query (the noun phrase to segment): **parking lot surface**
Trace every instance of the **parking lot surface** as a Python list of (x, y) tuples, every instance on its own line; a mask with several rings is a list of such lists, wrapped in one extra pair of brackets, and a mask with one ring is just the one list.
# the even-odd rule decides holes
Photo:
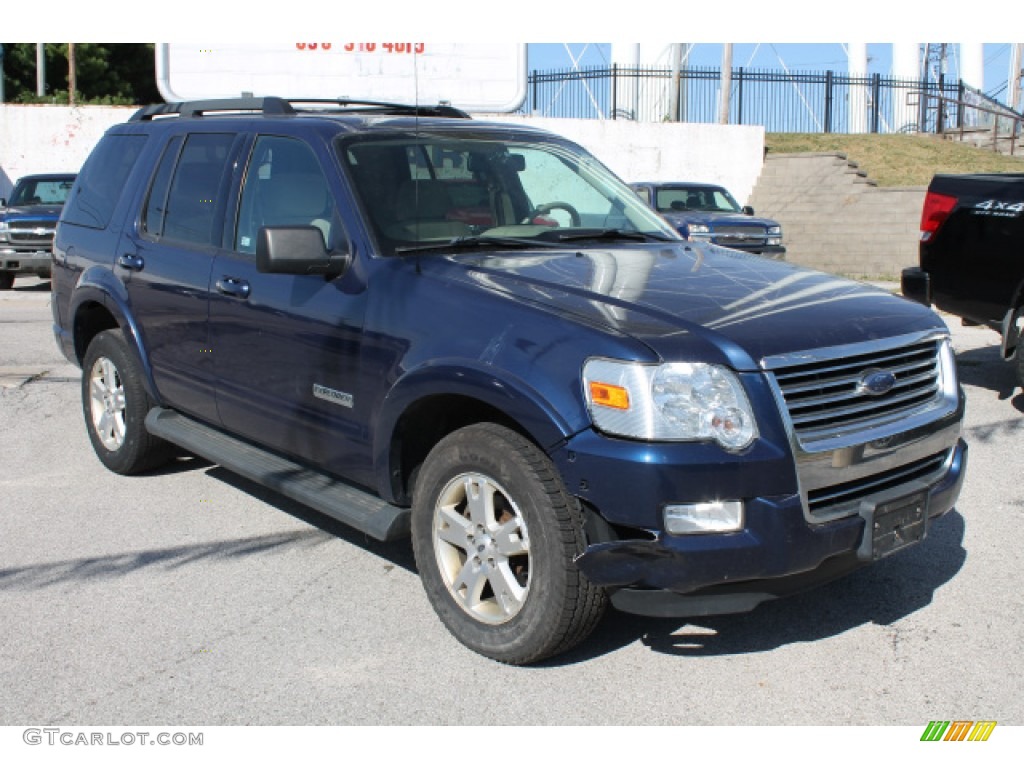
[(825, 587), (739, 615), (692, 620), (653, 620), (611, 611), (590, 640), (570, 654), (530, 668), (510, 668), (478, 656), (452, 640), (435, 616), (420, 587), (408, 543), (382, 545), (206, 462), (187, 459), (156, 473), (128, 478), (106, 472), (92, 453), (81, 417), (78, 369), (63, 360), (52, 337), (48, 282), (22, 279), (0, 296), (0, 643), (0, 725), (95, 723), (206, 725), (441, 725), (925, 725), (934, 720), (995, 720), (1001, 725), (1024, 725), (1024, 658), (1021, 654), (1020, 554), (1024, 546), (1024, 396), (997, 352), (995, 333), (949, 319), (968, 402), (965, 436), (971, 448), (966, 483), (957, 508), (932, 526), (924, 543)]

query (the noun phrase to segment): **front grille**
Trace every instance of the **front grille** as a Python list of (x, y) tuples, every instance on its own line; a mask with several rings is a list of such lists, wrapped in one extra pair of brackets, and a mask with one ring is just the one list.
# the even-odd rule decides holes
[(34, 246), (47, 249), (53, 241), (56, 225), (52, 222), (26, 221), (13, 221), (8, 223), (8, 240), (15, 245), (21, 245)]
[[(797, 436), (804, 445), (817, 439), (856, 432), (895, 420), (907, 413), (936, 404), (943, 399), (942, 368), (940, 361), (941, 341), (930, 340), (908, 346), (798, 364), (772, 369)], [(892, 387), (880, 394), (871, 394), (864, 385), (871, 373), (891, 374)]]
[(713, 239), (715, 243), (722, 245), (764, 245), (766, 235), (764, 227), (758, 226), (745, 226), (735, 225), (733, 226), (716, 226), (713, 230)]
[(897, 487), (914, 480), (927, 481), (939, 474), (944, 468), (949, 452), (945, 451), (914, 462), (864, 478), (810, 491), (807, 496), (807, 506), (812, 515), (821, 513), (826, 511), (833, 514), (842, 507), (859, 504), (861, 499)]

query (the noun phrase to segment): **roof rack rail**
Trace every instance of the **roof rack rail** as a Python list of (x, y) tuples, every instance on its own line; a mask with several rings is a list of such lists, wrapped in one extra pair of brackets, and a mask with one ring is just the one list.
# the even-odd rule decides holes
[(341, 97), (334, 99), (291, 99), (287, 101), (292, 104), (308, 104), (329, 105), (360, 112), (370, 112), (400, 116), (431, 116), (470, 119), (470, 115), (462, 110), (456, 108), (445, 102), (441, 102), (435, 105), (414, 105), (392, 102), (386, 102)]
[(304, 99), (287, 99), (271, 96), (255, 97), (246, 96), (239, 98), (212, 99), (150, 105), (139, 109), (128, 122), (150, 121), (156, 118), (174, 116), (197, 117), (216, 112), (258, 112), (268, 116), (294, 115), (302, 111), (294, 106), (304, 104), (336, 107), (335, 111), (370, 113), (400, 116), (430, 116), (469, 119), (471, 115), (444, 102), (434, 105), (416, 105), (345, 98), (329, 99), (316, 98)]
[(131, 117), (129, 121), (147, 121), (157, 117), (174, 115), (190, 117), (198, 117), (207, 113), (249, 111), (260, 112), (266, 115), (279, 115), (294, 114), (295, 110), (288, 101), (277, 97), (266, 96), (202, 100), (151, 105), (140, 109)]

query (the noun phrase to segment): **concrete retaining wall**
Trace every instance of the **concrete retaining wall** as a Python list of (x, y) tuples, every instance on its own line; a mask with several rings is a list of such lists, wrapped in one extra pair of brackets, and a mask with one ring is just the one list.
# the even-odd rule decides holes
[(750, 201), (758, 214), (777, 219), (782, 226), (788, 261), (833, 273), (872, 278), (897, 278), (902, 268), (918, 264), (919, 224), (926, 187), (877, 187), (856, 164), (836, 153), (807, 153), (803, 154), (769, 154)]
[(0, 105), (0, 196), (7, 197), (17, 179), (26, 174), (53, 172), (77, 172), (91, 149), (109, 126), (127, 120), (136, 109), (131, 107), (82, 107), (78, 108), (44, 105)]
[[(486, 115), (479, 119), (526, 123), (566, 136), (584, 146), (627, 181), (660, 180), (699, 180), (724, 184), (742, 202), (747, 199), (761, 170), (764, 144), (764, 129), (756, 126), (724, 126), (699, 124), (553, 119)], [(17, 178), (25, 174), (45, 172), (76, 172), (108, 126), (127, 120), (136, 109), (132, 107), (81, 107), (0, 105), (0, 196), (7, 196)]]

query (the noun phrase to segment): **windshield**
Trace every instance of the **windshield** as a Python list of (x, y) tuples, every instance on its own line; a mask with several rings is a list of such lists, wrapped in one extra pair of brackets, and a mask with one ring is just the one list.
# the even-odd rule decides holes
[(44, 205), (64, 205), (73, 185), (73, 179), (68, 179), (23, 179), (19, 181), (12, 193), (10, 206)]
[(625, 239), (680, 239), (677, 233), (640, 201), (632, 191), (595, 159), (577, 149), (551, 141), (506, 141), (433, 133), (384, 138), (368, 137), (340, 142), (339, 152), (371, 224), (381, 251), (389, 255), (420, 247), (458, 241), (463, 246), (488, 247), (501, 237), (507, 245), (516, 242), (524, 247), (549, 245), (571, 236), (575, 241), (591, 235), (606, 240), (619, 234)]
[(701, 186), (672, 186), (658, 189), (656, 193), (656, 207), (659, 212), (666, 213), (685, 211), (725, 212), (740, 212), (740, 207), (728, 191), (721, 187)]

